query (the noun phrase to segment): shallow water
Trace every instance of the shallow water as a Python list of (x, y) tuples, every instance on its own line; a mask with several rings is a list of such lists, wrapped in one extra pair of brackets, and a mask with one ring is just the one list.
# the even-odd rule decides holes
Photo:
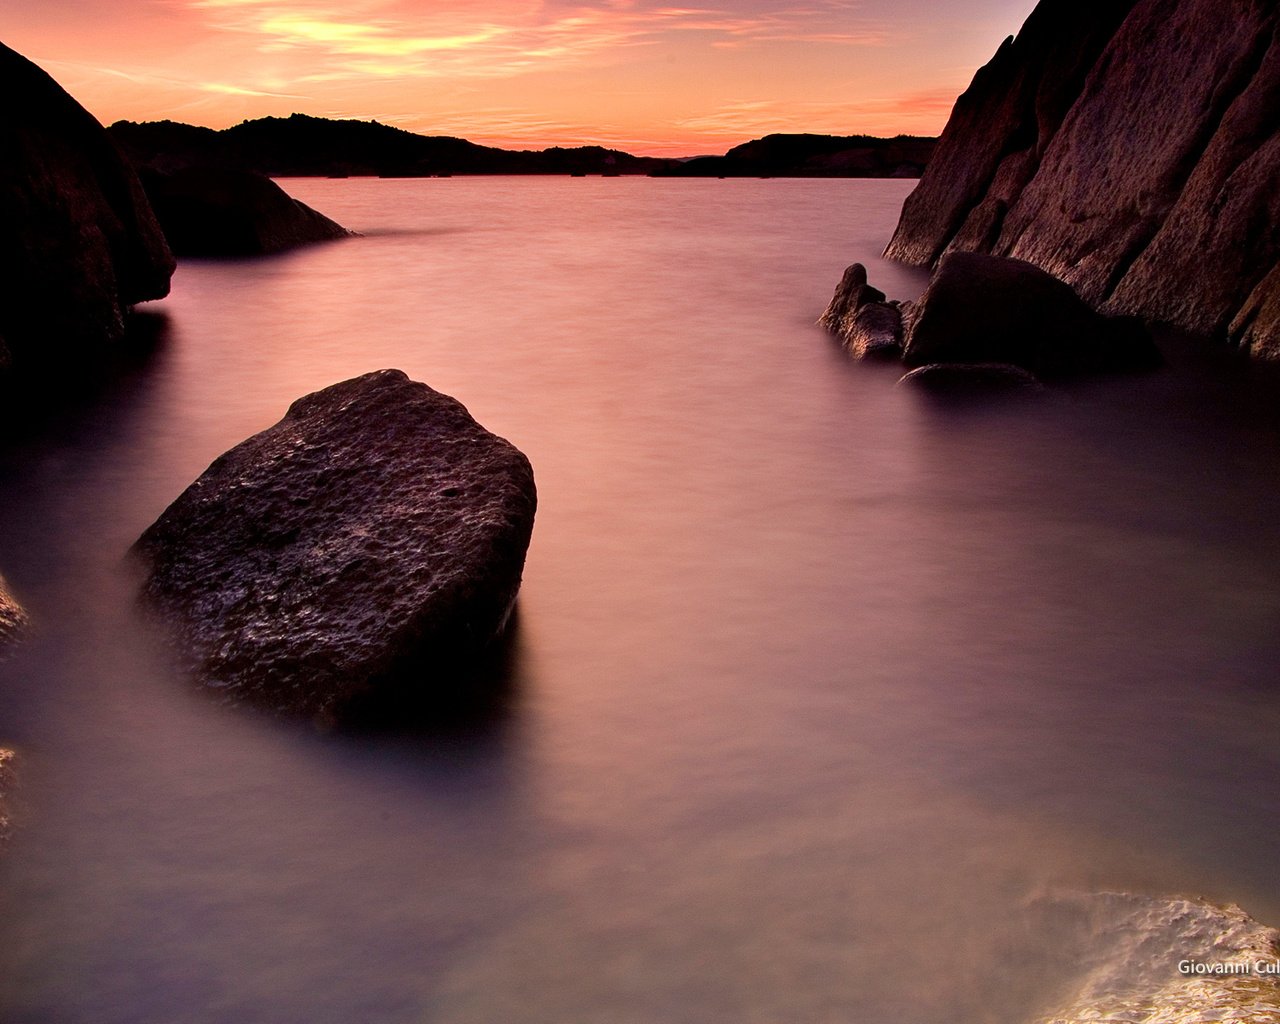
[[(186, 263), (176, 276), (160, 350), (100, 396), (0, 453), (0, 570), (31, 611), (39, 633), (2, 671), (0, 742), (19, 751), (18, 830), (0, 864), (0, 1018), (7, 1022), (794, 1021), (1012, 1022), (1059, 1012), (1099, 968), (1088, 937), (1111, 926), (1057, 910), (1059, 893), (1200, 894), (1279, 924), (1280, 497), (1274, 385), (1230, 363), (1179, 356), (1165, 373), (1062, 389), (1038, 401), (950, 407), (896, 387), (892, 368), (851, 364), (813, 323), (847, 263), (860, 258), (890, 296), (916, 295), (921, 275), (877, 259), (910, 182), (455, 178), (284, 182), (287, 189), (364, 236), (259, 262)], [(218, 706), (174, 677), (135, 618), (127, 546), (219, 452), (278, 419), (297, 395), (387, 365), (462, 399), (479, 421), (529, 454), (541, 500), (521, 596), (511, 687), (492, 714), (452, 728), (389, 736), (336, 736)]]

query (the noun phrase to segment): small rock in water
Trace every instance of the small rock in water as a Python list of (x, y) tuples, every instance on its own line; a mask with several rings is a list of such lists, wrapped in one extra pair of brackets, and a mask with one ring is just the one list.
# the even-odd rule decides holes
[(381, 698), (445, 698), (471, 665), (502, 634), (517, 595), (537, 502), (529, 461), (513, 445), (481, 428), (460, 403), (394, 370), (383, 370), (328, 387), (295, 401), (282, 421), (226, 452), (160, 516), (134, 546), (147, 568), (144, 599), (172, 621), (184, 658), (200, 677), (232, 698), (250, 700), (276, 710), (334, 721)]
[(895, 357), (900, 353), (902, 341), (902, 318), (897, 303), (886, 302), (884, 293), (868, 284), (866, 269), (861, 263), (854, 263), (847, 268), (827, 308), (819, 319), (819, 324), (841, 339), (850, 354), (857, 358)]

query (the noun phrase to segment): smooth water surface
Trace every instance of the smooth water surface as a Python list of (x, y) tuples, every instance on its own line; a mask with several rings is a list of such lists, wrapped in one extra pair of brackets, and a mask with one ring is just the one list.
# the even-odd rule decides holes
[[(1059, 896), (1108, 890), (1235, 901), (1260, 920), (1280, 924), (1280, 690), (1280, 438), (1272, 398), (1252, 405), (1247, 373), (1184, 359), (1161, 374), (1062, 389), (1034, 402), (941, 406), (895, 385), (895, 368), (851, 363), (814, 324), (846, 264), (858, 258), (890, 296), (914, 297), (922, 276), (877, 259), (911, 182), (456, 178), (283, 182), (290, 191), (364, 236), (270, 259), (183, 264), (164, 303), (167, 336), (154, 356), (91, 402), (0, 452), (0, 568), (37, 620), (38, 637), (0, 670), (0, 741), (20, 754), (19, 829), (0, 862), (0, 1018), (11, 1024), (471, 1022), (1020, 1022), (1069, 999), (1087, 963), (1088, 930)], [(452, 395), (531, 457), (541, 500), (520, 603), (511, 689), (481, 720), (394, 735), (329, 735), (217, 704), (172, 675), (135, 617), (128, 545), (219, 452), (277, 420), (296, 396), (389, 365)]]

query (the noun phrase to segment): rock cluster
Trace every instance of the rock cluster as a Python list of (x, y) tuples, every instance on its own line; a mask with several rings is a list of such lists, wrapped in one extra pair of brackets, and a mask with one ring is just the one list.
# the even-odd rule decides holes
[(532, 471), (523, 453), (478, 425), (459, 402), (386, 369), (334, 385), (295, 401), (281, 421), (225, 453), (161, 515), (134, 546), (146, 566), (145, 600), (172, 622), (183, 658), (201, 678), (234, 699), (250, 700), (273, 709), (333, 721), (385, 694), (446, 689), (456, 684), (459, 667), (487, 648), (502, 633), (518, 592), (537, 501)]
[(849, 266), (819, 322), (840, 338), (854, 357), (900, 356), (905, 365), (916, 369), (903, 381), (933, 390), (967, 387), (984, 390), (1027, 389), (1047, 380), (1154, 368), (1160, 364), (1160, 355), (1140, 321), (1130, 317), (1109, 317), (1093, 311), (1065, 284), (1026, 261), (958, 252), (945, 255), (922, 296), (914, 303), (885, 302), (883, 293), (869, 285), (862, 264)]
[(920, 184), (908, 199), (886, 256), (930, 266), (949, 250), (981, 252), (1026, 260), (1066, 282), (1091, 306), (1233, 340), (1256, 355), (1280, 356), (1280, 117), (1280, 7), (1257, 0), (1042, 0), (1015, 39), (1007, 40), (961, 96)]
[(827, 308), (819, 319), (819, 323), (841, 339), (845, 346), (855, 358), (896, 358), (901, 355), (903, 339), (903, 318), (899, 303), (887, 302), (884, 293), (868, 284), (866, 269), (861, 263), (854, 263), (847, 268)]
[(0, 217), (4, 272), (0, 277), (0, 369), (47, 368), (109, 348), (124, 335), (126, 311), (135, 303), (166, 296), (175, 263), (135, 175), (98, 122), (42, 70), (12, 50), (0, 44), (0, 87), (10, 99), (0, 112)]

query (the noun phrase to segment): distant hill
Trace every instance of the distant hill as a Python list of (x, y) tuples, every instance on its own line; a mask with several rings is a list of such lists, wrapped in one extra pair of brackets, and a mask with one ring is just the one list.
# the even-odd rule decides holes
[(120, 120), (108, 130), (134, 164), (165, 171), (196, 164), (251, 171), (272, 176), (316, 176), (377, 175), (390, 177), (450, 174), (646, 174), (666, 166), (670, 161), (636, 156), (596, 146), (525, 151), (513, 151), (478, 145), (457, 137), (419, 135), (373, 121), (333, 120), (296, 114), (286, 118), (271, 117), (253, 120), (219, 131), (168, 121), (138, 123)]
[(732, 148), (724, 156), (700, 157), (658, 171), (661, 175), (715, 177), (747, 177), (776, 176), (799, 177), (920, 177), (937, 141), (933, 138), (902, 136), (887, 139), (869, 136), (835, 136), (811, 134), (773, 134)]
[(866, 136), (774, 135), (736, 147), (721, 157), (700, 157), (685, 161), (637, 156), (597, 146), (518, 151), (483, 146), (450, 136), (423, 136), (373, 121), (334, 120), (295, 114), (287, 118), (269, 117), (245, 122), (221, 131), (169, 121), (143, 122), (118, 121), (108, 131), (135, 166), (167, 171), (194, 165), (253, 171), (270, 176), (357, 176), (413, 177), (460, 174), (559, 174), (691, 176), (919, 177), (936, 140), (903, 136), (886, 140)]

